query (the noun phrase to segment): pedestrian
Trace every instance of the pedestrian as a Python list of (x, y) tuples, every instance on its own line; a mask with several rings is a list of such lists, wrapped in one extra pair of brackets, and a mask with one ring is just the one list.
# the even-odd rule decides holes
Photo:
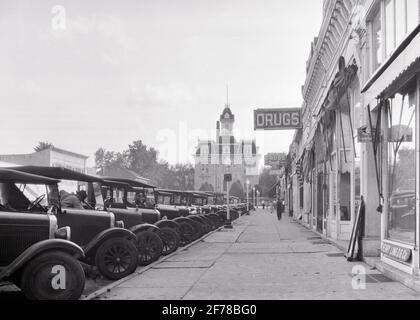
[(263, 200), (262, 203), (263, 210), (265, 210), (265, 202)]
[(64, 190), (61, 190), (60, 193), (60, 198), (61, 206), (64, 208), (71, 208), (83, 210), (84, 209), (78, 196), (74, 194), (69, 193)]
[(283, 200), (278, 200), (277, 205), (277, 214), (278, 220), (281, 220), (282, 218), (282, 214), (284, 211), (284, 205)]

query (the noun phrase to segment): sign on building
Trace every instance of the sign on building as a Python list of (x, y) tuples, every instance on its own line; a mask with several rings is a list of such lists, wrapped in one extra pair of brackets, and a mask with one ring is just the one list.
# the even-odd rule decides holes
[(302, 128), (301, 109), (299, 108), (283, 108), (281, 109), (258, 109), (254, 111), (254, 130), (287, 130), (298, 129)]
[(358, 128), (358, 142), (361, 143), (365, 143), (372, 142), (372, 136), (375, 136), (376, 134), (376, 130), (377, 129), (373, 128), (373, 134), (371, 130), (368, 126), (364, 126), (360, 128)]
[(281, 176), (283, 174), (283, 170), (270, 170), (269, 175), (274, 176)]
[(232, 174), (224, 174), (224, 181), (227, 182), (232, 182)]

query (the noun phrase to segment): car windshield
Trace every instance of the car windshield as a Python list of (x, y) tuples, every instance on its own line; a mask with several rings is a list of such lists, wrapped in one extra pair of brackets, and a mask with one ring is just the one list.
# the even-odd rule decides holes
[(12, 211), (26, 211), (35, 212), (46, 211), (53, 205), (58, 206), (59, 202), (58, 191), (56, 185), (25, 184), (21, 183), (0, 183), (0, 210), (5, 211), (9, 210)]
[(171, 203), (171, 196), (169, 195), (165, 195), (159, 194), (157, 198), (158, 204), (166, 205), (170, 205)]
[(93, 182), (95, 183), (92, 183), (92, 186), (94, 198), (94, 204), (97, 210), (102, 210), (104, 209), (104, 202), (101, 185), (100, 183)]
[(154, 191), (153, 189), (142, 188), (137, 191), (136, 194), (135, 202), (138, 207), (143, 208), (154, 208), (156, 204), (155, 198)]
[(135, 207), (136, 205), (136, 192), (132, 191), (127, 191), (127, 202), (130, 207)]
[(183, 205), (183, 203), (182, 198), (183, 198), (181, 194), (175, 194), (173, 200), (173, 204), (176, 205)]
[(204, 205), (203, 204), (203, 198), (194, 198), (194, 204), (200, 206)]

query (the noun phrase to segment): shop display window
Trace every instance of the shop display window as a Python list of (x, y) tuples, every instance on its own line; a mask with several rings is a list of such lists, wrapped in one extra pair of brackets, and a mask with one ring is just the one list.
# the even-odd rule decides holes
[(388, 164), (388, 226), (387, 235), (389, 239), (411, 244), (415, 244), (416, 212), (416, 114), (415, 92), (414, 89), (402, 94), (396, 94), (394, 98), (390, 100), (388, 115), (388, 130), (387, 134), (389, 159)]

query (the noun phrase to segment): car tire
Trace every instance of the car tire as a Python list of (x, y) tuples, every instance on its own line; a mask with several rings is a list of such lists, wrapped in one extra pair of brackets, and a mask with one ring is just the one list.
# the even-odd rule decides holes
[(133, 241), (123, 238), (112, 238), (103, 242), (99, 247), (95, 255), (95, 265), (97, 266), (99, 273), (109, 280), (119, 280), (133, 273), (136, 269), (138, 265), (138, 256), (137, 249)]
[(163, 242), (159, 236), (159, 235), (152, 231), (141, 231), (136, 234), (137, 238), (137, 247), (139, 259), (138, 260), (138, 265), (145, 266), (157, 261), (163, 252)]
[[(82, 267), (79, 261), (66, 252), (58, 251), (54, 250), (41, 254), (30, 261), (23, 269), (20, 281), (20, 287), (27, 298), (31, 300), (75, 300), (79, 299), (84, 289), (85, 283), (85, 275)], [(58, 266), (64, 267), (64, 274), (60, 273), (59, 267), (55, 273), (53, 269)], [(60, 282), (60, 274), (62, 274), (65, 280), (65, 284)], [(59, 287), (54, 288), (54, 284)]]
[(182, 222), (178, 224), (180, 224), (181, 240), (181, 245), (186, 245), (192, 242), (195, 238), (195, 233), (194, 228), (190, 223), (184, 222)]
[(160, 228), (160, 230), (159, 234), (163, 243), (163, 247), (162, 256), (166, 256), (176, 251), (178, 248), (180, 244), (180, 238), (178, 234), (175, 230), (168, 227), (162, 227), (164, 228)]

